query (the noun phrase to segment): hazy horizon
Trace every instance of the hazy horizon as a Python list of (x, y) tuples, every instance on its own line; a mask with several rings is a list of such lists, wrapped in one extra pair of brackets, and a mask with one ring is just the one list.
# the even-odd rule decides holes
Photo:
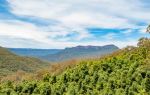
[[(63, 49), (76, 47), (81, 46), (85, 47), (90, 46), (96, 47), (94, 46), (98, 47), (97, 46), (99, 47), (111, 45), (113, 45), (115, 44), (108, 44), (106, 45), (98, 45), (100, 46), (96, 45), (98, 46), (94, 45), (80, 45), (67, 47), (61, 48), (32, 48), (20, 47), (5, 47), (1, 46), (1, 47), (6, 48), (19, 49), (48, 49), (46, 50), (51, 49), (55, 49), (53, 50), (58, 49), (62, 50)], [(119, 48), (118, 45), (117, 47)], [(117, 45), (115, 45), (115, 46), (116, 46)]]

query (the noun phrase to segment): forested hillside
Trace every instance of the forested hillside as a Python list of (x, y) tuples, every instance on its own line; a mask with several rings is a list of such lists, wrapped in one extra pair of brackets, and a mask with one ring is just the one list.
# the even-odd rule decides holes
[(110, 55), (101, 58), (96, 60), (92, 60), (84, 61), (72, 68), (69, 68), (62, 73), (58, 75), (52, 75), (48, 74), (40, 81), (24, 81), (18, 84), (15, 84), (11, 82), (1, 83), (0, 88), (1, 95), (150, 95), (150, 39), (146, 38), (141, 38), (139, 41), (138, 46), (136, 47), (129, 46)]
[(49, 64), (49, 63), (41, 61), (41, 60), (34, 58), (26, 57), (22, 57), (14, 54), (7, 50), (6, 48), (0, 47), (0, 77), (1, 77), (11, 74), (20, 70), (20, 71), (31, 72), (32, 72), (44, 67), (45, 66)]

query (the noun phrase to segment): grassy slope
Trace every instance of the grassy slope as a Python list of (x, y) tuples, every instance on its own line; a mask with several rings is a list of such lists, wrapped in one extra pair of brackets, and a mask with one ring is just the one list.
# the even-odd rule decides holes
[(65, 70), (64, 72), (58, 75), (47, 75), (40, 81), (26, 81), (16, 85), (9, 82), (5, 84), (1, 84), (0, 91), (2, 94), (7, 93), (7, 95), (60, 95), (150, 95), (150, 39), (143, 39), (138, 43), (139, 47), (128, 47), (113, 54), (102, 58), (98, 60), (92, 60), (84, 61), (79, 64), (73, 68)]
[(10, 74), (19, 70), (25, 71), (26, 72), (32, 72), (44, 66), (45, 65), (46, 65), (49, 63), (43, 62), (41, 60), (33, 58), (25, 57), (21, 57), (14, 54), (7, 50), (7, 49), (0, 47), (0, 76), (4, 76)]

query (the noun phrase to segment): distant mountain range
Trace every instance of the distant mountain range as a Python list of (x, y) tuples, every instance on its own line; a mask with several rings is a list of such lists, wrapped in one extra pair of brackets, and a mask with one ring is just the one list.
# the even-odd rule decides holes
[(54, 54), (62, 50), (60, 49), (37, 49), (23, 48), (8, 48), (10, 51), (18, 55), (23, 56), (36, 57), (45, 56), (50, 54)]
[(63, 50), (59, 49), (28, 49), (10, 48), (8, 49), (14, 53), (19, 54), (17, 55), (27, 56), (40, 58), (40, 59), (49, 61), (54, 62), (64, 61), (74, 59), (79, 59), (90, 58), (97, 57), (107, 54), (111, 53), (119, 49), (117, 46), (113, 45), (107, 45), (103, 46), (78, 46), (69, 48), (61, 49)]
[(105, 46), (79, 46), (70, 48), (66, 48), (63, 50), (55, 54), (52, 54), (40, 57), (42, 59), (48, 60), (53, 62), (62, 61), (73, 59), (79, 59), (90, 58), (99, 57), (99, 56), (111, 53), (119, 49), (117, 46), (113, 45), (107, 45)]

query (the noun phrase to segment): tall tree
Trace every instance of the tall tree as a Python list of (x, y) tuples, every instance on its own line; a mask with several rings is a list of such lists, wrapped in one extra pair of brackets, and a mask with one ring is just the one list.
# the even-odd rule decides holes
[(147, 28), (146, 32), (150, 33), (150, 24)]

